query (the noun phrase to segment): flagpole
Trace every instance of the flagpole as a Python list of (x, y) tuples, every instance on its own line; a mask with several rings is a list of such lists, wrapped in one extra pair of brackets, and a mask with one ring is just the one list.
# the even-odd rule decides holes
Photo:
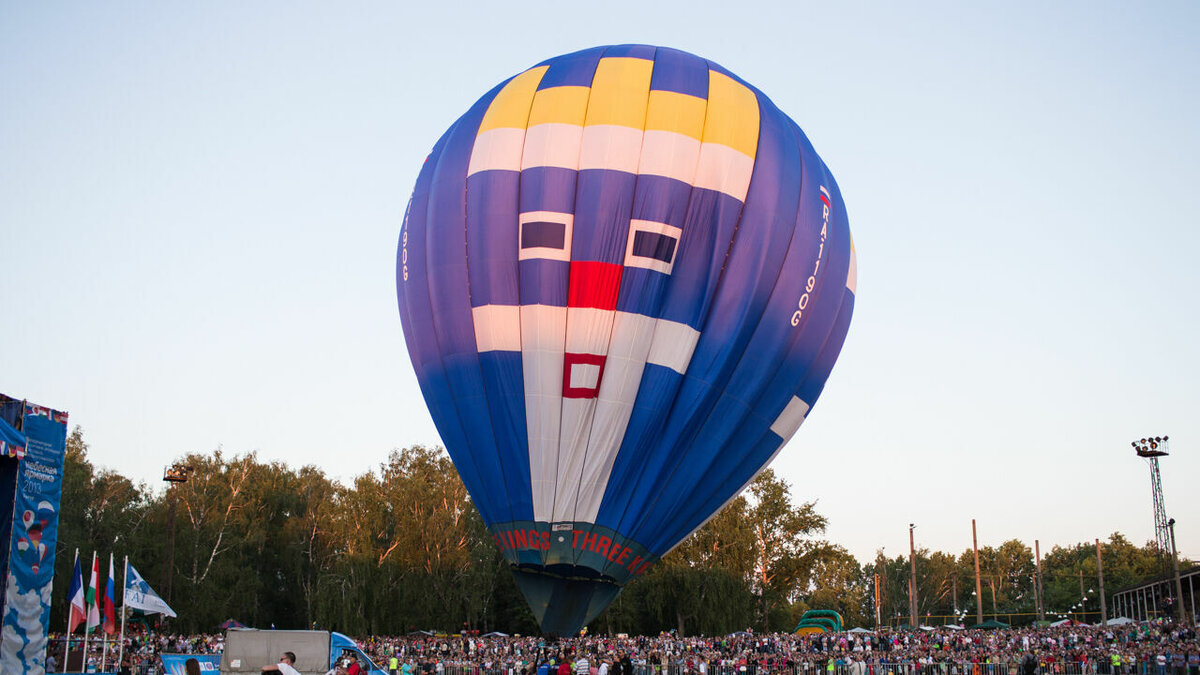
[[(90, 618), (91, 609), (87, 609), (85, 619), (85, 634), (83, 654), (83, 659), (81, 665), (81, 672), (87, 672), (87, 655), (89, 646), (91, 625)], [(97, 558), (97, 552), (93, 551), (92, 576), (92, 583), (98, 586), (98, 582), (95, 578), (98, 567)], [(85, 608), (88, 607), (85, 600)], [(93, 601), (96, 599), (93, 596)]]
[[(70, 627), (72, 606), (70, 597), (67, 597), (68, 602), (67, 621), (68, 626), (64, 640), (64, 655), (62, 663), (62, 672), (66, 672), (67, 668), (67, 660), (69, 656), (69, 643), (71, 635)], [(75, 562), (72, 567), (72, 577), (74, 574), (74, 568), (78, 563), (78, 547), (75, 550)]]
[(128, 557), (125, 555), (124, 560), (121, 614), (121, 627), (119, 644), (118, 649), (118, 670), (120, 670), (123, 659), (123, 652), (125, 628), (126, 616), (126, 601), (125, 597), (128, 580)]
[(107, 663), (107, 654), (109, 649), (108, 642), (108, 635), (115, 630), (115, 626), (108, 625), (108, 611), (111, 609), (115, 599), (110, 592), (110, 588), (115, 594), (115, 581), (112, 579), (114, 570), (113, 559), (113, 555), (110, 550), (110, 559), (109, 572), (105, 585), (104, 616), (101, 623), (104, 636), (104, 649), (102, 658), (101, 671), (105, 671)]
[[(96, 626), (100, 629), (100, 636), (103, 646), (100, 652), (100, 670), (102, 674), (108, 662), (108, 632), (104, 630), (104, 617), (100, 616), (100, 626)], [(96, 604), (100, 604), (100, 598), (96, 598)], [(107, 594), (108, 585), (104, 585)], [(107, 554), (111, 556), (114, 554)]]

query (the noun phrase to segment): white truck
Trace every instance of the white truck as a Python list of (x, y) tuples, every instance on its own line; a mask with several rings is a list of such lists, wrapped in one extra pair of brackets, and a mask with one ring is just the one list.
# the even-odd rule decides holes
[(296, 657), (295, 668), (303, 675), (324, 675), (338, 663), (348, 658), (357, 658), (367, 674), (374, 675), (387, 675), (386, 671), (373, 663), (353, 640), (340, 633), (315, 630), (277, 630), (231, 629), (226, 632), (220, 667), (221, 675), (255, 673), (261, 675), (263, 666), (278, 663), (283, 652), (293, 652)]

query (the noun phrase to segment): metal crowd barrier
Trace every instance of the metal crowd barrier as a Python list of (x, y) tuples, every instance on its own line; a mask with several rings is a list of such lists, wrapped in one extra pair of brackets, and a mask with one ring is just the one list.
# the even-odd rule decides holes
[[(715, 664), (708, 668), (707, 675), (1020, 675), (1020, 663), (1012, 662), (983, 663), (963, 662), (944, 662), (932, 664), (925, 664), (902, 662), (866, 662), (861, 666), (835, 663), (831, 669), (826, 662), (802, 662), (788, 666), (763, 667), (756, 665), (748, 665), (744, 667)], [(1035, 675), (1156, 675), (1151, 669), (1122, 669), (1120, 673), (1112, 673), (1111, 669), (1102, 667), (1098, 671), (1094, 664), (1082, 664), (1074, 661), (1039, 665)], [(634, 665), (634, 675), (699, 675), (699, 669), (682, 667), (677, 664), (657, 665)]]
[[(708, 667), (706, 675), (1020, 675), (1021, 670), (1018, 662), (979, 663), (965, 662), (947, 662), (931, 664), (922, 664), (902, 662), (869, 662), (859, 666), (835, 663), (832, 668), (822, 661), (802, 661), (789, 666), (776, 666), (764, 667), (754, 664), (739, 666), (712, 664)], [(1161, 674), (1153, 663), (1124, 664), (1116, 669), (1106, 662), (1096, 663), (1058, 662), (1039, 665), (1035, 675), (1195, 675), (1187, 672), (1177, 672), (1169, 666)], [(688, 667), (675, 663), (662, 664), (634, 664), (633, 675), (701, 675), (697, 666)], [(490, 667), (447, 664), (441, 675), (524, 675), (520, 672), (506, 667)]]

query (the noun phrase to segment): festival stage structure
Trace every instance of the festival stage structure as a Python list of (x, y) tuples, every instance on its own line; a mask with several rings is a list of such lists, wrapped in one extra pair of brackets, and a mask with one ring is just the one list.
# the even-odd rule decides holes
[(6, 583), (0, 599), (0, 673), (44, 673), (60, 504), (68, 418), (67, 413), (0, 394), (0, 429), (5, 437), (0, 444), (0, 542), (0, 570), (4, 570)]

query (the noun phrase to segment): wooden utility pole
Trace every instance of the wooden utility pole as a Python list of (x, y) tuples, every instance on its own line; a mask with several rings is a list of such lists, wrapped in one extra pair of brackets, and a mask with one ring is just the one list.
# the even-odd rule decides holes
[[(1172, 566), (1176, 589), (1176, 599), (1175, 604), (1177, 621), (1182, 625), (1187, 625), (1192, 623), (1193, 617), (1185, 614), (1183, 603), (1183, 594), (1178, 562), (1178, 555), (1176, 547), (1174, 528), (1175, 523), (1175, 519), (1171, 518), (1168, 522), (1168, 526), (1170, 533), (1170, 537), (1172, 561)], [(1193, 608), (1195, 601), (1193, 592)]]
[(1040, 548), (1039, 541), (1035, 540), (1036, 581), (1035, 588), (1035, 598), (1039, 621), (1045, 621), (1042, 572), (1040, 557)]
[(917, 589), (915, 565), (914, 524), (910, 523), (910, 621), (911, 629), (916, 630), (919, 626), (917, 615), (917, 599), (916, 597)]
[(993, 604), (993, 619), (998, 621), (998, 614), (996, 598), (995, 580), (994, 576), (989, 575), (989, 582)]
[(881, 602), (881, 592), (879, 584), (880, 576), (877, 572), (874, 576), (874, 587), (875, 609), (875, 622), (876, 632), (880, 631), (881, 617), (881, 610), (880, 606)]
[(977, 603), (977, 624), (983, 623), (982, 601), (979, 556), (977, 542), (976, 521), (972, 518), (972, 529), (974, 560), (975, 582), (975, 591)]
[(1104, 579), (1100, 543), (1098, 539), (1095, 540), (1096, 546), (1097, 561), (1099, 584), (1099, 588), (1101, 615), (1101, 620), (1099, 625), (1104, 626), (1107, 620), (1106, 603), (1104, 584)]
[(1080, 601), (1080, 616), (1086, 620), (1086, 594), (1083, 576), (1083, 571), (1081, 568), (1078, 573), (1079, 579), (1081, 600)]
[(957, 620), (957, 614), (958, 606), (957, 601), (958, 597), (957, 586), (957, 570), (954, 571), (952, 578), (952, 592), (954, 612)]

